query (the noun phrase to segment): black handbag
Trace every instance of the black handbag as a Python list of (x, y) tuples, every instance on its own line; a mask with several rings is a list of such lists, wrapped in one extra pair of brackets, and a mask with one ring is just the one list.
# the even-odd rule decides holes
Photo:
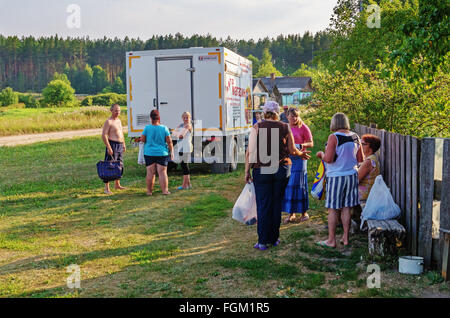
[(97, 172), (100, 179), (107, 182), (115, 180), (120, 179), (123, 173), (123, 166), (121, 162), (119, 161), (99, 161), (97, 164)]

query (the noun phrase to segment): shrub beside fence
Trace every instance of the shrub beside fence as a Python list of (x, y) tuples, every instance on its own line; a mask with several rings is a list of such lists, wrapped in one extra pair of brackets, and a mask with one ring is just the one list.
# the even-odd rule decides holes
[[(421, 139), (410, 136), (403, 135), (356, 124), (354, 130), (361, 136), (368, 133), (378, 136), (381, 140), (381, 146), (379, 155), (382, 175), (385, 182), (389, 188), (394, 200), (399, 206), (402, 212), (400, 221), (404, 226), (407, 232), (407, 248), (411, 254), (424, 257), (424, 266), (431, 267), (434, 259), (440, 268), (448, 259), (448, 239), (446, 235), (450, 235), (450, 219), (448, 190), (449, 186), (449, 150), (450, 138), (425, 138)], [(434, 222), (440, 224), (435, 232), (439, 230), (439, 238), (433, 239), (433, 210), (435, 211)], [(442, 147), (442, 155), (436, 156), (436, 144)], [(444, 189), (444, 194), (440, 189)]]

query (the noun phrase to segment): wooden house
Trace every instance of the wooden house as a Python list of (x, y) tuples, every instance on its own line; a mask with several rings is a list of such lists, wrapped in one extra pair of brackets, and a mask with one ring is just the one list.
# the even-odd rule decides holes
[(303, 99), (307, 98), (312, 95), (313, 91), (312, 86), (312, 81), (311, 77), (289, 77), (285, 76), (279, 77), (275, 77), (273, 73), (270, 77), (261, 78), (261, 79), (268, 89), (276, 87), (277, 93), (281, 96), (279, 105), (297, 105), (301, 104)]

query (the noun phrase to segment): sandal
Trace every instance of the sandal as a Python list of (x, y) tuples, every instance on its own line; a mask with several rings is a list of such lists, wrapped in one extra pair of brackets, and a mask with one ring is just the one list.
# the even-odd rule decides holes
[(254, 246), (255, 249), (263, 250), (267, 250), (268, 248), (266, 245), (258, 243), (257, 242)]
[(348, 244), (344, 244), (344, 241), (342, 239), (338, 242), (343, 245), (345, 246), (343, 247), (350, 247), (350, 245), (351, 247), (350, 242)]
[(332, 248), (336, 248), (336, 246), (331, 246), (327, 245), (326, 240), (322, 241), (321, 241), (314, 243), (317, 245), (322, 246), (320, 247)]
[(289, 216), (287, 217), (283, 220), (283, 222), (284, 224), (293, 223), (296, 221), (296, 217)]
[(304, 222), (308, 220), (310, 219), (308, 218), (310, 218), (308, 214), (305, 215), (300, 218), (300, 222)]

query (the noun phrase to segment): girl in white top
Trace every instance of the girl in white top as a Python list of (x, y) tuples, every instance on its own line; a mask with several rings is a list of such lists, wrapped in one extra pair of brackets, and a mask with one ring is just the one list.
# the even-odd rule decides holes
[(178, 190), (189, 189), (191, 188), (190, 177), (190, 172), (188, 164), (191, 159), (191, 153), (193, 152), (192, 135), (193, 130), (191, 122), (191, 114), (187, 111), (182, 114), (182, 118), (183, 122), (176, 131), (175, 135), (178, 139), (177, 146), (178, 144), (179, 154), (182, 159), (180, 164), (183, 171), (183, 184), (177, 188)]
[(351, 221), (351, 212), (350, 208), (359, 204), (357, 163), (364, 160), (361, 144), (358, 136), (350, 131), (350, 126), (349, 121), (346, 115), (342, 113), (336, 113), (332, 118), (330, 128), (334, 133), (329, 135), (325, 152), (320, 151), (316, 155), (326, 163), (326, 201), (325, 205), (328, 209), (328, 227), (329, 233), (328, 240), (318, 242), (319, 245), (327, 247), (336, 247), (336, 241), (335, 232), (338, 221), (338, 213), (341, 208), (341, 216), (344, 232), (343, 236), (340, 242), (347, 246), (349, 243), (349, 233)]

